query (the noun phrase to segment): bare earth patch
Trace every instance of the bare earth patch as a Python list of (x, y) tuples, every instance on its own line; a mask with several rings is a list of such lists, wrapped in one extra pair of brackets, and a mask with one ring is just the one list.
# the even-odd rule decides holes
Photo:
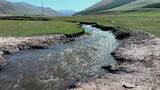
[(75, 90), (160, 90), (160, 38), (157, 38), (150, 34), (142, 32), (133, 32), (131, 36), (128, 38), (121, 41), (121, 45), (113, 54), (117, 61), (117, 65), (115, 65), (105, 66), (104, 69), (109, 72), (104, 76), (98, 79), (85, 83), (80, 83), (78, 84), (76, 89), (72, 89)]

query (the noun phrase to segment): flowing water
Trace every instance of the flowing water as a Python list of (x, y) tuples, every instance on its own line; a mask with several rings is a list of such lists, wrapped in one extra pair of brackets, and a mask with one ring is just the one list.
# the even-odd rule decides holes
[(80, 81), (85, 81), (92, 78), (97, 76), (102, 75), (106, 72), (101, 69), (101, 66), (113, 63), (115, 63), (115, 59), (111, 56), (111, 52), (117, 47), (118, 43), (112, 33), (108, 31), (106, 32), (99, 29), (95, 28), (90, 25), (83, 25), (82, 28), (87, 32), (91, 34), (92, 35), (85, 35), (75, 41), (64, 44), (59, 45), (52, 48), (44, 49), (38, 49), (21, 51), (16, 53), (12, 55), (7, 55), (6, 57), (9, 61), (9, 65), (3, 69), (0, 73), (0, 90), (65, 90), (68, 86)]

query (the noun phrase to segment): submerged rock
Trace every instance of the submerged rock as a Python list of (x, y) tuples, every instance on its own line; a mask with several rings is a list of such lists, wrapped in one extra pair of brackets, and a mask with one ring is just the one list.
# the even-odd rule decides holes
[(7, 61), (6, 59), (0, 59), (0, 70), (9, 63)]
[(3, 56), (3, 52), (0, 52), (0, 70), (6, 65), (8, 64), (7, 60), (3, 58), (2, 54)]

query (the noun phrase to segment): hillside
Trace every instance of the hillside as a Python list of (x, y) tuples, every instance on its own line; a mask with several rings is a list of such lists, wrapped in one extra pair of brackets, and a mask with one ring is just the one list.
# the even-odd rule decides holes
[(59, 11), (58, 11), (61, 16), (71, 16), (77, 12), (78, 11), (70, 10), (61, 10)]
[(160, 8), (160, 0), (102, 0), (102, 1), (90, 7), (85, 10), (78, 13), (76, 13), (81, 15), (92, 14), (103, 13), (106, 12), (104, 13), (109, 12), (113, 12), (128, 11), (143, 10), (151, 10), (156, 9), (156, 10)]
[[(111, 9), (111, 11), (126, 11), (126, 10), (138, 10), (138, 9), (144, 9), (144, 8), (157, 8), (157, 7), (154, 7), (156, 5), (157, 6), (157, 5), (160, 5), (160, 0), (137, 0), (133, 2), (119, 7), (116, 7), (116, 8)], [(150, 7), (150, 5), (152, 5), (152, 7)], [(149, 6), (149, 7), (148, 7)], [(159, 8), (160, 8), (160, 7)]]
[(114, 8), (125, 4), (129, 3), (133, 1), (136, 1), (134, 0), (102, 0), (102, 1), (94, 5), (79, 13), (77, 14), (84, 14), (82, 15), (89, 14), (90, 14), (104, 10), (106, 10)]
[[(21, 2), (15, 3), (9, 2), (5, 0), (0, 0), (0, 14), (3, 15), (41, 15), (42, 13), (42, 8), (37, 6), (32, 5), (27, 3)], [(59, 14), (54, 10), (50, 8), (44, 8), (44, 11), (45, 15), (50, 16), (55, 16)]]

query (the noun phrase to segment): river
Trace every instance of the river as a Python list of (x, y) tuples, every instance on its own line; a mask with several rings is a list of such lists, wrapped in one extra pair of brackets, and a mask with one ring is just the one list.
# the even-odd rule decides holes
[(9, 60), (9, 65), (3, 69), (0, 73), (0, 90), (65, 90), (68, 86), (72, 87), (76, 82), (81, 82), (100, 76), (104, 74), (105, 72), (101, 67), (105, 65), (111, 64), (116, 62), (112, 56), (111, 57), (111, 53), (118, 45), (118, 43), (113, 34), (109, 31), (103, 31), (97, 28), (95, 28), (90, 25), (82, 25), (82, 27), (86, 32), (90, 33), (89, 35), (85, 35), (78, 38), (75, 41), (64, 44), (62, 44), (46, 49), (39, 49), (25, 50), (9, 55), (4, 56)]

